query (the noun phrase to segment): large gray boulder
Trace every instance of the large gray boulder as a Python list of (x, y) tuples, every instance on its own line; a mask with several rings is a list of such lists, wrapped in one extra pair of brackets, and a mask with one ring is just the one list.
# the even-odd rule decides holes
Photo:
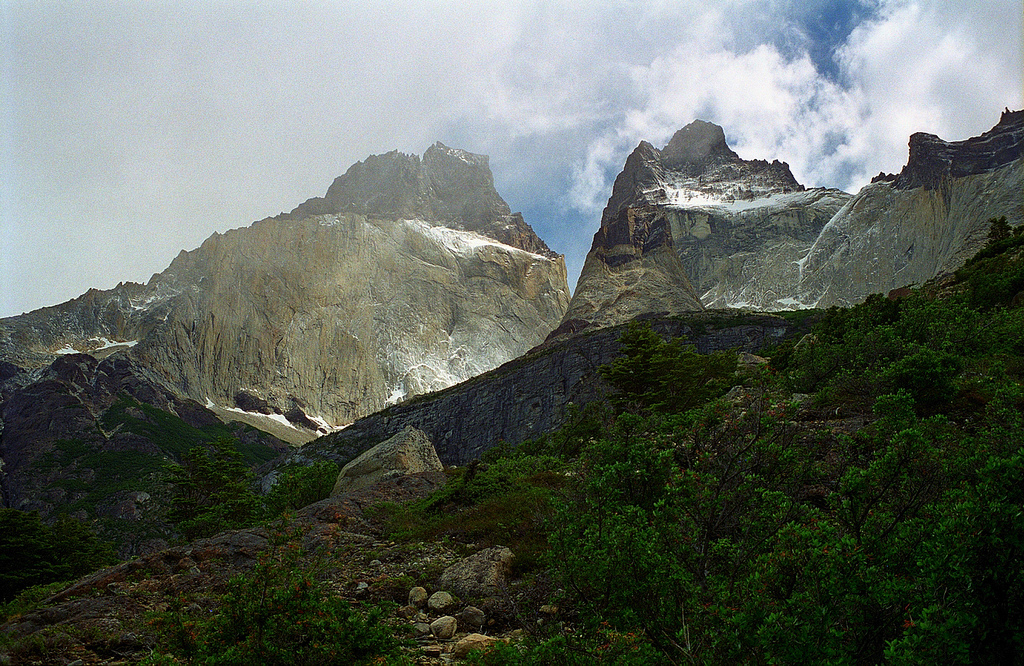
[(504, 586), (514, 555), (508, 547), (496, 546), (481, 550), (477, 553), (451, 565), (443, 572), (439, 582), (440, 587), (452, 591), (463, 598), (495, 596), (499, 594)]
[(340, 472), (331, 496), (363, 489), (384, 480), (406, 475), (429, 471), (442, 471), (443, 467), (431, 442), (423, 432), (411, 426), (407, 426), (403, 431), (366, 451), (346, 465)]

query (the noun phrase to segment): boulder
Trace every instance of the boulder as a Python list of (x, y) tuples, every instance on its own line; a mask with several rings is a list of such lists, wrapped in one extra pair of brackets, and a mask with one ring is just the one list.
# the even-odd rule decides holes
[(453, 649), (452, 654), (455, 658), (465, 658), (471, 651), (476, 650), (485, 651), (492, 647), (497, 641), (496, 638), (476, 633), (472, 633), (464, 637), (457, 642)]
[(333, 496), (366, 488), (378, 482), (402, 476), (429, 471), (442, 471), (443, 467), (431, 442), (423, 432), (411, 426), (407, 426), (403, 431), (366, 451), (348, 464), (340, 471), (331, 496)]
[(483, 626), (486, 618), (484, 612), (480, 609), (474, 606), (467, 606), (457, 617), (461, 626), (479, 628)]
[(408, 604), (422, 609), (425, 606), (428, 599), (428, 595), (425, 588), (417, 586), (411, 589), (409, 593), (408, 600)]
[(457, 619), (451, 616), (443, 616), (433, 621), (430, 625), (430, 629), (434, 636), (439, 639), (449, 639), (453, 637), (457, 629)]
[(506, 577), (514, 556), (509, 548), (501, 545), (485, 549), (450, 566), (444, 571), (440, 579), (440, 586), (451, 590), (462, 597), (484, 597), (497, 595), (504, 586)]
[(439, 591), (431, 595), (427, 601), (427, 606), (430, 611), (439, 612), (444, 612), (452, 608), (455, 604), (453, 597), (447, 592)]

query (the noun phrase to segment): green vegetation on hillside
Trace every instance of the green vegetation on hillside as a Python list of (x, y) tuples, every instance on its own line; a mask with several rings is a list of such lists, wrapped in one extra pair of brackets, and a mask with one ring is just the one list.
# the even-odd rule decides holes
[[(116, 561), (111, 545), (99, 539), (88, 526), (64, 515), (51, 525), (43, 523), (36, 512), (25, 512), (12, 509), (0, 509), (0, 603), (9, 601), (19, 592), (27, 587), (71, 580)], [(7, 614), (3, 608), (3, 617)]]
[[(469, 657), (478, 665), (825, 664), (1019, 664), (1024, 649), (1024, 236), (994, 224), (991, 243), (954, 276), (898, 298), (874, 296), (858, 307), (790, 315), (813, 326), (807, 335), (763, 351), (768, 364), (739, 366), (735, 354), (702, 355), (637, 323), (624, 328), (622, 356), (601, 370), (609, 398), (572, 411), (562, 429), (516, 447), (499, 445), (465, 468), (448, 470), (446, 485), (426, 499), (407, 506), (384, 505), (372, 515), (395, 541), (442, 541), (472, 550), (501, 543), (517, 553), (506, 600), (528, 636)], [(276, 537), (250, 573), (235, 577), (215, 599), (215, 614), (181, 598), (149, 617), (154, 645), (147, 663), (401, 663), (400, 645), (381, 608), (344, 604), (300, 549), (298, 536), (292, 541)], [(199, 441), (179, 423), (171, 423), (162, 440), (177, 451), (166, 475), (172, 523), (187, 539), (263, 522), (327, 496), (338, 470), (330, 463), (284, 470), (276, 487), (262, 499), (254, 493), (248, 457), (234, 440), (205, 432)], [(8, 565), (10, 590), (60, 577), (75, 562), (52, 557), (39, 519), (15, 512), (13, 533), (32, 562)], [(141, 406), (126, 404), (103, 427), (145, 428), (158, 421)], [(100, 453), (85, 443), (60, 442), (50, 464), (82, 464)], [(34, 587), (6, 608), (17, 613), (53, 591)], [(152, 460), (118, 460), (126, 474), (148, 473)], [(101, 556), (104, 551), (81, 532), (76, 552)], [(413, 579), (403, 575), (394, 586), (402, 599)]]
[(169, 610), (153, 614), (150, 624), (158, 630), (159, 649), (141, 663), (151, 666), (190, 663), (228, 666), (313, 664), (336, 665), (407, 664), (399, 649), (407, 642), (396, 637), (383, 620), (390, 609), (384, 606), (356, 607), (339, 598), (318, 578), (316, 568), (304, 563), (299, 533), (276, 532), (270, 550), (263, 552), (250, 572), (231, 578), (216, 615), (196, 614), (180, 602), (172, 603)]
[[(482, 481), (460, 477), (434, 497), (398, 514), (402, 525), (431, 525), (456, 538), (461, 516), (478, 525), (472, 538), (547, 542), (528, 557), (531, 569), (553, 575), (562, 591), (543, 601), (563, 608), (561, 623), (532, 629), (527, 645), (505, 645), (475, 659), (478, 664), (651, 664), (716, 663), (829, 664), (1018, 663), (1024, 647), (1024, 326), (1020, 298), (1024, 235), (999, 236), (934, 297), (930, 287), (895, 300), (877, 296), (854, 308), (827, 310), (804, 339), (766, 351), (770, 365), (733, 374), (735, 359), (699, 356), (637, 324), (623, 336), (624, 356), (601, 372), (612, 389), (609, 407), (591, 406), (560, 431), (512, 450), (501, 450)], [(508, 515), (523, 515), (522, 489), (529, 487), (540, 466), (559, 479), (530, 506), (529, 515), (543, 517), (508, 533)], [(742, 385), (727, 400), (719, 397), (730, 384)], [(478, 519), (485, 506), (493, 521), (488, 528)], [(441, 505), (446, 523), (431, 517)]]

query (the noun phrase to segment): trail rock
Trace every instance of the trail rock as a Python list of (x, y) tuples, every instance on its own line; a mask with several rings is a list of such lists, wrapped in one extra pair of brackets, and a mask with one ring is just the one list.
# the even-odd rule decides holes
[(457, 628), (457, 619), (451, 616), (443, 616), (430, 623), (430, 629), (432, 634), (439, 639), (450, 639), (455, 635)]
[(480, 609), (474, 606), (468, 606), (457, 616), (460, 626), (475, 628), (479, 628), (484, 625), (486, 618), (484, 612)]
[(457, 642), (452, 651), (452, 655), (456, 658), (465, 658), (471, 651), (476, 650), (486, 651), (490, 648), (497, 642), (496, 638), (476, 633), (472, 633), (464, 637)]
[(462, 597), (485, 597), (499, 594), (504, 585), (507, 574), (514, 556), (509, 547), (497, 546), (485, 549), (450, 566), (443, 573), (440, 579), (440, 586), (452, 590)]
[(408, 600), (409, 604), (418, 608), (422, 608), (427, 604), (428, 596), (426, 589), (422, 587), (415, 587), (410, 590)]
[(427, 607), (430, 611), (439, 612), (444, 612), (452, 608), (455, 604), (452, 595), (444, 591), (438, 591), (431, 595), (427, 601)]

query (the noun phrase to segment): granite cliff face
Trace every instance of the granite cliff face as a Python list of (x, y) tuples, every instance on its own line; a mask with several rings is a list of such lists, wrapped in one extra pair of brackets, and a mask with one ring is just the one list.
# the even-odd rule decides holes
[(882, 174), (843, 207), (822, 231), (800, 266), (801, 272), (795, 296), (803, 307), (845, 306), (859, 302), (870, 295), (913, 284), (956, 270), (987, 242), (990, 219), (1005, 216), (1012, 227), (1024, 222), (1024, 111), (1004, 112), (994, 129), (966, 141), (946, 142), (930, 134), (917, 133), (911, 137), (908, 163), (897, 177)]
[(178, 395), (230, 409), (254, 403), (295, 423), (324, 428), (344, 424), (407, 397), (449, 386), (505, 362), (541, 342), (560, 320), (569, 301), (564, 264), (494, 190), (487, 158), (436, 144), (421, 158), (395, 152), (367, 158), (334, 182), (324, 198), (311, 199), (289, 213), (209, 238), (199, 249), (183, 253), (145, 285), (123, 284), (108, 292), (92, 291), (68, 303), (0, 321), (0, 358), (26, 369), (43, 368), (62, 353), (85, 352), (101, 355), (116, 349), (132, 357), (143, 376)]
[(799, 274), (796, 262), (808, 249), (824, 226), (850, 197), (839, 190), (806, 189), (797, 182), (785, 163), (742, 159), (727, 145), (722, 127), (698, 120), (676, 133), (662, 151), (643, 141), (629, 156), (615, 183), (564, 323), (574, 329), (619, 323), (642, 313), (675, 313), (700, 310), (704, 307), (744, 306), (767, 310), (791, 308), (792, 286)]
[(923, 132), (911, 136), (909, 162), (898, 176), (881, 175), (854, 197), (836, 189), (806, 189), (796, 181), (785, 163), (741, 159), (728, 147), (721, 127), (698, 120), (676, 133), (662, 151), (644, 141), (633, 151), (617, 179), (568, 311), (555, 335), (626, 321), (641, 314), (676, 313), (715, 307), (741, 307), (765, 311), (855, 304), (870, 295), (930, 279), (956, 269), (986, 242), (990, 219), (1005, 216), (1012, 227), (1024, 222), (1024, 111), (1005, 112), (993, 130), (967, 141), (947, 142)]

